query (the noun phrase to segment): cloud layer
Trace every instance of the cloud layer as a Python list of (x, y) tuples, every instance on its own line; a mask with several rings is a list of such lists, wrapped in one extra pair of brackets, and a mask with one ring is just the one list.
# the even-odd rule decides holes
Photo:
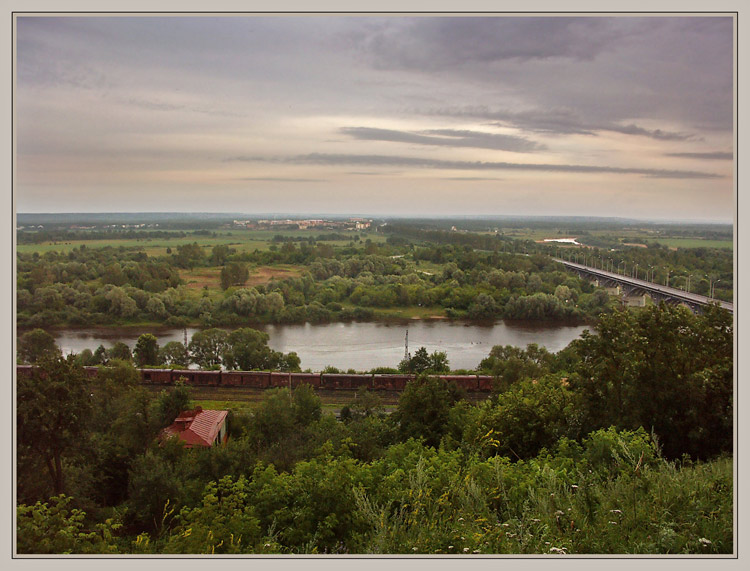
[(19, 211), (174, 210), (288, 211), (289, 204), (303, 211), (427, 214), (434, 212), (625, 215), (629, 216), (730, 219), (733, 211), (733, 19), (727, 16), (647, 17), (476, 17), (296, 16), (154, 17), (18, 17), (16, 23), (16, 198)]

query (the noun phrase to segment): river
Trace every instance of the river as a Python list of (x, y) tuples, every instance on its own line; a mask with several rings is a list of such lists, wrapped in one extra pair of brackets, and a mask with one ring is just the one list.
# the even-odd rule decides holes
[[(396, 367), (404, 355), (406, 333), (408, 329), (408, 344), (410, 353), (423, 346), (429, 351), (446, 351), (452, 369), (473, 369), (487, 356), (494, 345), (510, 345), (524, 348), (530, 343), (535, 343), (557, 353), (590, 326), (507, 322), (500, 321), (489, 325), (439, 320), (419, 321), (415, 320), (407, 323), (386, 323), (366, 322), (290, 325), (269, 325), (256, 327), (270, 334), (269, 345), (272, 349), (286, 353), (293, 351), (299, 355), (302, 368), (318, 371), (329, 365), (345, 370), (351, 368), (362, 371), (381, 366)], [(55, 331), (56, 341), (65, 354), (81, 352), (85, 348), (95, 350), (100, 344), (110, 348), (117, 340), (125, 343), (133, 350), (140, 333), (152, 333), (158, 338), (160, 346), (170, 341), (184, 341), (186, 332), (188, 341), (196, 329), (161, 329), (142, 330), (74, 329)]]

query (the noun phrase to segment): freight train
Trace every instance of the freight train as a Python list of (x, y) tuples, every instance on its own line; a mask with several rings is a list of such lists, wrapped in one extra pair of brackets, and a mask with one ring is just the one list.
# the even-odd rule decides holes
[[(283, 387), (293, 389), (302, 384), (307, 384), (317, 389), (332, 390), (356, 390), (362, 388), (378, 391), (402, 391), (416, 376), (411, 374), (344, 374), (322, 373), (298, 373), (255, 371), (241, 371), (158, 369), (138, 369), (143, 384), (168, 386), (180, 381), (190, 386), (225, 387), (244, 387), (262, 389)], [(493, 377), (484, 375), (438, 375), (439, 378), (452, 382), (468, 392), (491, 392), (493, 385)], [(98, 371), (98, 367), (83, 367), (89, 377), (95, 377)], [(32, 367), (20, 365), (16, 367), (19, 375), (29, 372)]]

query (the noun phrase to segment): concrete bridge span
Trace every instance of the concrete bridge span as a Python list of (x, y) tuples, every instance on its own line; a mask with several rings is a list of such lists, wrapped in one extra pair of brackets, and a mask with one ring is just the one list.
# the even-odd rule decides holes
[(570, 270), (576, 272), (579, 276), (598, 281), (599, 285), (612, 287), (619, 286), (626, 296), (648, 294), (655, 301), (664, 301), (668, 303), (681, 303), (687, 305), (693, 311), (699, 313), (705, 305), (717, 304), (733, 314), (733, 303), (726, 302), (647, 281), (616, 273), (556, 258), (552, 258), (557, 262), (560, 263)]

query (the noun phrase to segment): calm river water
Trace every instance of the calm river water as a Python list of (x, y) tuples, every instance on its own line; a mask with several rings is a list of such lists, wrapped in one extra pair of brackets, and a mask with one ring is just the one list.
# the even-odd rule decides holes
[[(293, 351), (299, 355), (302, 368), (318, 371), (329, 365), (342, 369), (366, 370), (380, 366), (396, 367), (404, 355), (405, 336), (408, 328), (409, 351), (413, 354), (416, 349), (423, 346), (429, 351), (446, 351), (452, 369), (473, 369), (487, 356), (494, 345), (511, 345), (524, 348), (530, 343), (536, 343), (554, 353), (565, 347), (589, 326), (573, 326), (550, 324), (508, 323), (502, 321), (488, 325), (482, 325), (448, 321), (415, 321), (406, 324), (380, 323), (345, 323), (290, 325), (269, 325), (257, 327), (270, 335), (269, 347), (285, 353)], [(146, 332), (153, 333), (162, 345), (170, 341), (184, 341), (185, 333), (184, 329), (167, 329), (128, 331), (120, 330), (83, 329), (79, 330), (63, 330), (56, 332), (56, 341), (65, 354), (81, 351), (86, 348), (94, 350), (101, 344), (110, 348), (116, 341), (122, 341), (133, 349), (139, 335)], [(189, 327), (186, 331), (188, 340), (197, 329)]]

